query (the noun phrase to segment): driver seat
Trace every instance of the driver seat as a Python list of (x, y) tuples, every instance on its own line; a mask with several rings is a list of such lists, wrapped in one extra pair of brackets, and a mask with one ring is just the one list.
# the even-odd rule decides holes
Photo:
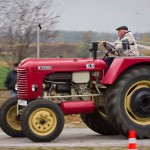
[(108, 57), (103, 60), (106, 62), (107, 66), (105, 70), (106, 73), (107, 71), (116, 57)]

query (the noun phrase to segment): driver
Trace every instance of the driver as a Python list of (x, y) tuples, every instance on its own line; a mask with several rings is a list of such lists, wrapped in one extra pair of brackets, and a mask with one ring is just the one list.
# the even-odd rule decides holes
[[(138, 51), (136, 42), (134, 37), (132, 33), (130, 32), (132, 31), (128, 31), (128, 27), (126, 26), (121, 26), (116, 29), (118, 32), (118, 39), (113, 43), (108, 43), (111, 44), (115, 49), (112, 51), (117, 52), (119, 53), (119, 56), (139, 56), (139, 52)], [(129, 45), (130, 46), (126, 49), (123, 48), (122, 42), (124, 41), (127, 40)], [(109, 42), (103, 41), (100, 43), (104, 46)]]

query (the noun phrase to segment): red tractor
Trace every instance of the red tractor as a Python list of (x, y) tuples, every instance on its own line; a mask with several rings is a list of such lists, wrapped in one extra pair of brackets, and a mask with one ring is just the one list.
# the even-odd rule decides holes
[[(62, 131), (64, 126), (64, 115), (71, 114), (80, 114), (82, 120), (88, 127), (99, 134), (110, 135), (123, 134), (124, 136), (128, 136), (128, 131), (132, 129), (136, 130), (137, 137), (141, 139), (146, 138), (150, 138), (150, 57), (108, 57), (112, 49), (108, 43), (106, 43), (105, 47), (108, 51), (103, 59), (101, 58), (97, 58), (98, 43), (94, 41), (90, 50), (93, 54), (93, 58), (47, 58), (35, 59), (31, 58), (23, 60), (20, 64), (17, 71), (18, 75), (18, 96), (7, 100), (1, 107), (0, 114), (0, 124), (3, 131), (10, 136), (15, 137), (20, 137), (25, 136), (31, 140), (37, 142), (44, 142), (51, 141), (58, 137)], [(107, 59), (111, 59), (111, 63), (107, 64)]]

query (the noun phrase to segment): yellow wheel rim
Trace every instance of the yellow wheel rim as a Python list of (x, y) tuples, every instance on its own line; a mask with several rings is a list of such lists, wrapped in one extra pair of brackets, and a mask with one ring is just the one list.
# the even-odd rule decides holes
[(7, 124), (8, 122), (9, 126), (15, 130), (19, 130), (17, 131), (21, 130), (20, 122), (18, 118), (17, 117), (17, 106), (15, 105), (16, 106), (12, 106), (9, 110), (7, 114), (6, 120), (7, 118)]
[(127, 114), (132, 121), (138, 124), (143, 125), (150, 125), (150, 117), (141, 117), (137, 115), (132, 111), (131, 104), (131, 98), (134, 93), (138, 90), (144, 88), (149, 89), (150, 87), (150, 81), (146, 81), (145, 80), (137, 82), (130, 87), (127, 92), (125, 96), (124, 106)]
[(107, 117), (105, 110), (104, 111), (104, 107), (102, 107), (98, 109), (98, 111), (99, 115), (106, 119), (108, 119), (108, 115)]
[(57, 119), (55, 113), (51, 110), (47, 108), (40, 108), (36, 110), (32, 112), (32, 113), (29, 118), (29, 125), (32, 131), (36, 134), (41, 136), (45, 136), (53, 132), (56, 127), (57, 121)]

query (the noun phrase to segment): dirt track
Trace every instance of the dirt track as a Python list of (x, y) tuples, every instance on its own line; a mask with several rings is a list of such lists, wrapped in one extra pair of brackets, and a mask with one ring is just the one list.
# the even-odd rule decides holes
[(6, 91), (1, 91), (0, 89), (0, 107), (2, 103), (9, 98), (9, 91), (5, 90)]
[[(58, 138), (51, 142), (41, 143), (37, 143), (33, 142), (26, 138), (13, 138), (8, 136), (4, 133), (1, 130), (0, 133), (0, 147), (10, 147), (14, 148), (23, 147), (127, 147), (128, 143), (128, 139), (120, 135), (114, 136), (106, 136), (100, 135), (94, 132), (87, 128), (64, 128), (63, 132), (61, 134)], [(150, 148), (150, 140), (137, 140), (137, 145), (141, 147), (142, 146), (146, 146)]]

